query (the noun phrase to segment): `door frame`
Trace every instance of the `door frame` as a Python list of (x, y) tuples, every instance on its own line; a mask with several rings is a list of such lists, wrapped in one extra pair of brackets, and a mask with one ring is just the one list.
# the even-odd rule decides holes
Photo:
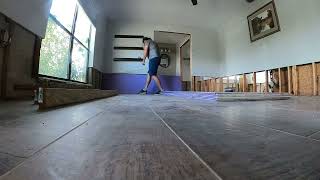
[(183, 61), (182, 52), (182, 48), (188, 43), (190, 43), (190, 47), (189, 52), (190, 50), (190, 77), (191, 81), (190, 86), (190, 91), (192, 88), (192, 72), (191, 74), (192, 70), (191, 72), (192, 68), (192, 64), (191, 61), (192, 63), (191, 47), (191, 35), (189, 39), (188, 39), (179, 47), (180, 51), (180, 78), (182, 83), (183, 81)]

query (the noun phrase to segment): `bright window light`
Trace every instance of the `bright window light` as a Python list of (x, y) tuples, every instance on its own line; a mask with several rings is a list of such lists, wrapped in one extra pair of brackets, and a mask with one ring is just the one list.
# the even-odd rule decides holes
[(72, 26), (73, 24), (76, 7), (76, 0), (53, 0), (52, 5), (50, 12), (50, 14), (54, 17), (66, 28), (70, 31), (72, 30)]
[(39, 67), (39, 74), (45, 76), (79, 82), (87, 82), (88, 65), (92, 63), (93, 60), (95, 35), (96, 31), (94, 26), (77, 0), (53, 0), (45, 38), (42, 42)]

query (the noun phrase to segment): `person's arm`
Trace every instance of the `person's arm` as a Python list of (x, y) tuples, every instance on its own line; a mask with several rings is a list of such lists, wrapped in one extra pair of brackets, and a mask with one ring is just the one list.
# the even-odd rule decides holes
[(148, 44), (144, 46), (144, 55), (142, 59), (142, 63), (145, 64), (146, 58), (148, 57), (149, 49), (149, 44)]

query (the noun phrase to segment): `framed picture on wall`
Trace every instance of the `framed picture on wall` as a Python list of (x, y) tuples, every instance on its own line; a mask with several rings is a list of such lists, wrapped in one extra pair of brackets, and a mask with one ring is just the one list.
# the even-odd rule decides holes
[(251, 42), (253, 42), (263, 38), (280, 31), (280, 27), (279, 20), (276, 9), (275, 3), (276, 2), (272, 1), (267, 4), (253, 13), (247, 17), (249, 27)]

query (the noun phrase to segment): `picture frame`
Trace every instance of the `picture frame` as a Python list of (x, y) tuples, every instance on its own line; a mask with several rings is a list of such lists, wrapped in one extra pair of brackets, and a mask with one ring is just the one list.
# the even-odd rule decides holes
[(280, 31), (281, 31), (279, 20), (274, 0), (272, 0), (272, 1), (262, 7), (256, 11), (251, 14), (247, 17), (250, 35), (251, 42), (254, 42), (260, 39), (264, 38)]

